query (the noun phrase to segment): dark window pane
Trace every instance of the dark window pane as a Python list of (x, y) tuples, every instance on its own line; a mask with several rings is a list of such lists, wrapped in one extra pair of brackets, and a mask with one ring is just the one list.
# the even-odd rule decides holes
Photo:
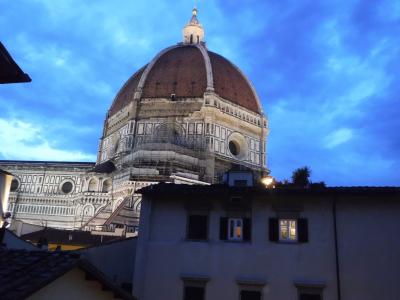
[(185, 287), (184, 296), (184, 300), (203, 300), (204, 298), (204, 287), (193, 287), (187, 286)]
[(12, 191), (16, 191), (18, 189), (19, 185), (19, 184), (18, 180), (14, 179), (13, 179), (11, 183), (11, 185), (10, 190)]
[(300, 295), (300, 300), (322, 300), (321, 296), (317, 294), (309, 294), (303, 293), (301, 294)]
[(71, 182), (65, 182), (62, 186), (62, 191), (67, 194), (68, 192), (69, 194), (72, 190), (73, 186)]
[(240, 295), (240, 299), (243, 300), (260, 300), (261, 298), (261, 292), (259, 291), (248, 291), (242, 290)]
[(247, 186), (247, 180), (234, 180), (234, 186), (238, 186), (242, 187)]
[(240, 151), (240, 147), (239, 146), (236, 142), (232, 141), (230, 141), (228, 145), (229, 149), (232, 154), (232, 155), (236, 156), (238, 155)]
[(188, 219), (189, 224), (188, 225), (188, 234), (187, 238), (190, 239), (200, 239), (202, 240), (207, 239), (207, 228), (208, 218), (207, 216), (191, 215)]

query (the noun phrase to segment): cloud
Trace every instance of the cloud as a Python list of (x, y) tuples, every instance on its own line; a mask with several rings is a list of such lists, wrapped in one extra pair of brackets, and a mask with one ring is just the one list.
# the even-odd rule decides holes
[(325, 147), (329, 149), (336, 147), (351, 140), (352, 136), (353, 138), (353, 133), (351, 129), (347, 128), (342, 128), (333, 132), (325, 138)]
[(55, 143), (48, 140), (43, 135), (44, 131), (42, 127), (40, 126), (19, 120), (13, 119), (0, 119), (0, 139), (2, 142), (2, 146), (0, 149), (1, 156), (5, 159), (34, 160), (65, 161), (96, 161), (96, 156), (94, 155), (77, 150), (73, 151), (64, 150), (62, 146), (59, 148), (54, 146)]

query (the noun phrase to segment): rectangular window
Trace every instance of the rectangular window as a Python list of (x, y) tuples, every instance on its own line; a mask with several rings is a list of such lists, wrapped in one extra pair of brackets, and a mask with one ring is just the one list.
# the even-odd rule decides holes
[(280, 219), (279, 222), (279, 240), (281, 241), (285, 241), (296, 242), (298, 238), (297, 231), (297, 220), (295, 219)]
[(149, 123), (147, 125), (146, 123), (145, 133), (146, 135), (150, 135), (152, 134), (153, 124)]
[(138, 127), (137, 132), (139, 135), (145, 134), (144, 133), (144, 125), (143, 123), (139, 123), (137, 129)]
[(300, 293), (299, 296), (299, 300), (322, 300), (322, 298), (320, 294), (303, 293)]
[(234, 186), (244, 187), (247, 186), (247, 180), (234, 180)]
[(220, 240), (244, 241), (251, 241), (251, 218), (229, 218), (221, 217), (220, 220)]
[(184, 300), (204, 300), (205, 291), (205, 287), (195, 286), (185, 286), (184, 291)]
[(220, 135), (220, 127), (218, 126), (215, 127), (215, 131), (216, 137), (218, 137), (219, 139)]
[(187, 238), (187, 239), (194, 240), (207, 240), (208, 232), (208, 216), (202, 215), (189, 215), (188, 217)]
[(303, 218), (294, 219), (287, 219), (269, 218), (269, 237), (270, 241), (281, 242), (294, 242), (303, 243), (308, 242), (308, 220)]
[(188, 134), (194, 134), (194, 123), (189, 123), (188, 130)]
[(220, 145), (218, 140), (215, 140), (214, 149), (215, 152), (219, 152), (219, 147)]
[(255, 291), (241, 290), (240, 295), (240, 300), (261, 300), (261, 292), (259, 291)]
[(250, 158), (251, 162), (254, 162), (255, 160), (254, 156), (254, 152), (250, 152)]
[(243, 222), (241, 218), (230, 218), (228, 221), (228, 239), (231, 240), (242, 240), (243, 238)]
[(202, 134), (203, 128), (203, 127), (202, 123), (197, 123), (196, 126), (197, 124), (196, 129), (196, 133), (199, 134), (197, 135)]

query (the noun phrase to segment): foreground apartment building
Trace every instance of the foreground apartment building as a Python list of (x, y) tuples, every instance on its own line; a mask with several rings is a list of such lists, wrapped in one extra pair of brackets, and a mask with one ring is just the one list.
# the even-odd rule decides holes
[(338, 188), (288, 188), (264, 189), (257, 187), (239, 187), (224, 185), (196, 186), (161, 184), (141, 189), (143, 199), (140, 220), (140, 231), (137, 247), (133, 287), (134, 295), (142, 300), (173, 299), (218, 299), (265, 300), (270, 299), (331, 300), (335, 299), (352, 300), (400, 299), (400, 241), (398, 237), (400, 226), (400, 188), (366, 188), (360, 187)]

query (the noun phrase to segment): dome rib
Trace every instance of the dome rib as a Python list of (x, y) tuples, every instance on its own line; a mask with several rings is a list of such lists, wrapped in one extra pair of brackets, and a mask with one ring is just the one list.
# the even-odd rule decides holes
[(261, 105), (254, 88), (246, 76), (242, 73), (238, 67), (222, 56), (208, 50), (213, 72), (214, 84), (215, 93), (221, 97), (246, 108), (254, 112), (263, 113)]
[(141, 77), (147, 65), (145, 65), (132, 75), (119, 91), (114, 99), (112, 104), (110, 107), (108, 114), (111, 116), (115, 114), (119, 111), (124, 107), (128, 105), (131, 100), (135, 97), (132, 96), (137, 88), (138, 85)]
[(208, 53), (207, 49), (201, 44), (197, 44), (196, 46), (201, 52), (202, 53), (206, 69), (207, 77), (207, 91), (214, 91), (214, 81), (213, 76), (212, 67)]
[(179, 45), (175, 45), (167, 48), (158, 53), (153, 59), (147, 66), (142, 75), (138, 84), (137, 90), (138, 92), (136, 96), (135, 95), (135, 99), (140, 99), (142, 95), (143, 88), (146, 81), (149, 73), (155, 64), (161, 56), (169, 51), (179, 47)]

